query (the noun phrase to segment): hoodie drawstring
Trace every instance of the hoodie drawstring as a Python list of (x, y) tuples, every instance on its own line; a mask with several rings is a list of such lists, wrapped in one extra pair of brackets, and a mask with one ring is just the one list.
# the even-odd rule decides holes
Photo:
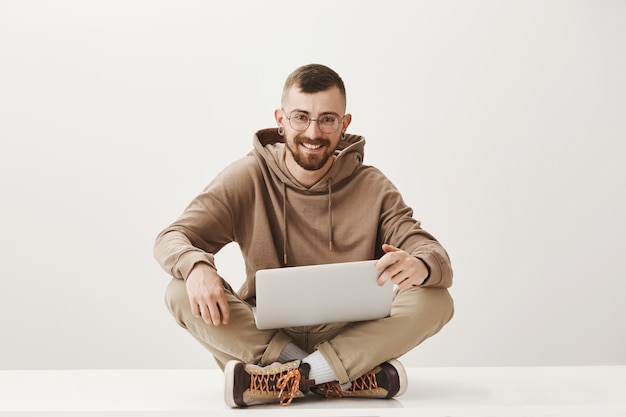
[[(283, 182), (283, 228), (284, 232), (283, 247), (283, 265), (286, 266), (288, 262), (287, 251), (288, 234), (287, 219), (287, 188), (286, 183)], [(332, 206), (332, 178), (328, 178), (328, 199), (329, 235), (329, 251), (333, 251), (333, 229)]]
[(287, 264), (287, 199), (286, 197), (287, 189), (286, 185), (283, 181), (283, 228), (284, 232), (283, 251), (283, 263), (285, 267)]
[(333, 235), (332, 202), (332, 187), (331, 182), (332, 178), (328, 177), (328, 197), (329, 231), (329, 250), (333, 252)]

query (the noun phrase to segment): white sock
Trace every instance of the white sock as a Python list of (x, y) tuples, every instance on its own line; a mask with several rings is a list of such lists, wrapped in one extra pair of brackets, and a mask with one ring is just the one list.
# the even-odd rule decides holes
[(321, 384), (329, 382), (336, 381), (337, 378), (324, 356), (317, 350), (303, 359), (302, 360), (303, 363), (308, 363), (310, 366), (309, 378), (314, 380), (316, 384)]
[(290, 342), (282, 351), (279, 357), (279, 362), (283, 363), (291, 361), (298, 359), (302, 359), (306, 357), (308, 353), (295, 344)]

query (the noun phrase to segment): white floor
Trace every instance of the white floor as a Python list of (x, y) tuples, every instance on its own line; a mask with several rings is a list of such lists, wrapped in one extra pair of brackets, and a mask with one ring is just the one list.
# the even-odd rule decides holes
[(170, 417), (254, 415), (309, 416), (383, 416), (458, 417), (520, 416), (527, 417), (587, 417), (626, 416), (626, 366), (613, 367), (472, 368), (408, 368), (409, 386), (405, 395), (394, 400), (369, 400), (325, 399), (314, 396), (293, 403), (289, 407), (271, 406), (259, 406), (246, 409), (229, 409), (223, 402), (223, 380), (219, 370), (81, 370), (41, 371), (0, 371), (0, 415), (33, 416), (145, 416)]

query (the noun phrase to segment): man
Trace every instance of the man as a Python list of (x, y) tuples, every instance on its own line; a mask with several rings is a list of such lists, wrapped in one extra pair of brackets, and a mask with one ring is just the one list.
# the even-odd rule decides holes
[[(191, 333), (213, 356), (225, 375), (225, 402), (232, 407), (243, 407), (255, 404), (278, 403), (285, 405), (309, 392), (329, 396), (388, 398), (400, 395), (406, 390), (407, 375), (398, 358), (440, 330), (453, 316), (453, 303), (447, 289), (452, 283), (452, 271), (447, 253), (433, 236), (422, 229), (398, 191), (379, 170), (363, 164), (364, 138), (346, 133), (352, 117), (346, 113), (346, 95), (343, 81), (335, 71), (323, 65), (311, 64), (296, 69), (286, 80), (282, 97), (282, 108), (274, 111), (278, 128), (259, 130), (253, 140), (254, 150), (224, 169), (190, 204), (178, 220), (161, 232), (155, 242), (155, 257), (173, 278), (166, 291), (166, 303), (177, 322)], [(269, 330), (257, 330), (251, 308), (255, 303), (255, 272), (260, 269), (362, 260), (377, 259), (380, 286), (390, 279), (397, 286), (390, 317), (372, 321)], [(237, 293), (217, 272), (213, 256), (229, 242), (238, 242), (245, 261), (247, 279)], [(294, 297), (308, 297), (295, 289)]]

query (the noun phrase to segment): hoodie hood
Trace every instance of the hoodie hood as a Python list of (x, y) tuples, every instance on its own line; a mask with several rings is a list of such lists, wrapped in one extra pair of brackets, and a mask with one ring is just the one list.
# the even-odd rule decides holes
[(329, 171), (315, 184), (309, 188), (300, 185), (291, 174), (286, 166), (285, 157), (286, 148), (284, 144), (284, 137), (278, 134), (278, 128), (271, 128), (258, 131), (253, 140), (254, 149), (253, 153), (257, 159), (263, 160), (279, 179), (290, 188), (311, 192), (327, 192), (329, 188), (350, 176), (363, 163), (365, 139), (358, 135), (346, 134), (345, 139), (341, 140), (335, 154), (335, 159)]
[(295, 193), (321, 194), (326, 193), (328, 197), (328, 244), (329, 251), (333, 251), (333, 221), (332, 192), (333, 186), (339, 184), (353, 174), (363, 163), (365, 139), (358, 135), (346, 134), (339, 144), (335, 152), (335, 159), (328, 172), (315, 184), (310, 189), (298, 183), (286, 166), (285, 156), (286, 148), (283, 136), (279, 135), (277, 128), (269, 128), (257, 132), (253, 140), (254, 149), (252, 153), (259, 162), (267, 166), (282, 184), (283, 192), (283, 266), (288, 265), (287, 247), (288, 239), (287, 205), (288, 197), (288, 189)]

